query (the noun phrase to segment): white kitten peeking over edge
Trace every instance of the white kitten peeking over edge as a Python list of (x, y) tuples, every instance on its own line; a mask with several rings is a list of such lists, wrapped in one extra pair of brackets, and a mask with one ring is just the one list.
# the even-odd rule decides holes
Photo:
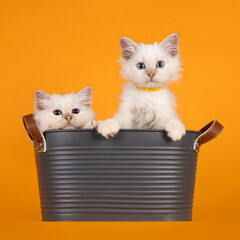
[(121, 129), (165, 129), (169, 137), (175, 141), (180, 139), (185, 133), (185, 127), (179, 119), (175, 110), (175, 101), (173, 96), (166, 86), (169, 81), (177, 80), (180, 76), (181, 65), (178, 48), (178, 35), (173, 33), (159, 43), (149, 44), (137, 43), (126, 37), (120, 38), (121, 57), (119, 61), (122, 67), (120, 71), (121, 75), (127, 80), (121, 95), (119, 108), (113, 118), (97, 122), (97, 131), (105, 137), (112, 137)]
[(84, 129), (82, 128), (93, 129), (96, 123), (94, 120), (95, 113), (93, 111), (91, 107), (91, 96), (92, 90), (89, 86), (76, 93), (72, 93), (64, 95), (54, 94), (51, 95), (45, 92), (40, 90), (36, 90), (34, 94), (35, 101), (34, 116), (42, 132), (53, 129)]

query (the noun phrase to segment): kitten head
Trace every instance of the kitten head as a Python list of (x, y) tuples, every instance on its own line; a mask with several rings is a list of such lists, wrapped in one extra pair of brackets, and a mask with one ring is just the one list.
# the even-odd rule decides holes
[(64, 95), (54, 94), (50, 95), (45, 92), (40, 90), (36, 90), (34, 95), (35, 101), (35, 106), (34, 115), (39, 125), (42, 132), (52, 129), (72, 129), (81, 128), (88, 122), (94, 119), (94, 113), (91, 107), (91, 95), (92, 89), (89, 87), (83, 89), (77, 93), (72, 93)]
[(178, 79), (180, 75), (179, 74), (181, 64), (178, 49), (178, 36), (175, 32), (166, 38), (160, 43), (155, 42), (154, 44), (138, 44), (126, 37), (122, 37), (120, 40), (121, 55), (120, 62), (122, 66), (120, 72), (123, 77), (136, 85), (142, 87), (147, 87), (152, 88), (162, 86), (169, 81)]

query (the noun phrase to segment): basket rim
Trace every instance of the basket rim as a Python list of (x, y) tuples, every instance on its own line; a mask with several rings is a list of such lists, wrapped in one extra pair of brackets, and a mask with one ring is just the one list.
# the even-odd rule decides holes
[[(94, 129), (92, 130), (90, 129), (51, 129), (53, 130), (48, 130), (44, 132), (45, 135), (45, 133), (49, 134), (47, 133), (65, 132), (98, 132)], [(118, 131), (121, 132), (144, 132), (142, 133), (147, 132), (165, 132), (165, 130), (161, 129), (122, 129)], [(201, 133), (200, 131), (190, 130), (186, 130), (186, 133), (195, 133), (199, 134)]]

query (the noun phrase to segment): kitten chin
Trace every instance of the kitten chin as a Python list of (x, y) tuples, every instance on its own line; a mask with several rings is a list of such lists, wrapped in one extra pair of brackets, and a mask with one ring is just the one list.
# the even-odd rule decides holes
[(63, 129), (76, 129), (78, 128), (71, 125), (67, 124), (69, 125), (63, 127)]
[(121, 38), (120, 42), (121, 54), (120, 62), (122, 67), (120, 74), (128, 81), (124, 88), (120, 98), (121, 99), (119, 108), (113, 118), (97, 122), (97, 131), (106, 138), (114, 136), (120, 129), (164, 129), (168, 132), (168, 136), (175, 141), (180, 139), (185, 133), (185, 127), (178, 118), (175, 109), (175, 102), (173, 96), (165, 86), (167, 82), (178, 79), (181, 64), (178, 49), (178, 35), (174, 33), (170, 35), (161, 42), (152, 44), (138, 44), (126, 37)]
[(37, 121), (42, 132), (53, 129), (80, 129), (88, 123), (94, 120), (95, 113), (93, 111), (91, 107), (91, 93), (92, 89), (88, 87), (83, 89), (77, 93), (72, 93), (64, 95), (54, 94), (50, 95), (40, 90), (35, 91), (35, 101), (34, 116)]

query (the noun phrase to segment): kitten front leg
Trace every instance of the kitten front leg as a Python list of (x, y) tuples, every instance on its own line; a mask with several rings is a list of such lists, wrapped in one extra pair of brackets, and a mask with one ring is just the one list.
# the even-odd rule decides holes
[(167, 132), (169, 137), (174, 141), (180, 140), (182, 137), (186, 132), (184, 124), (178, 119), (176, 118), (172, 118), (174, 119), (170, 119), (163, 121), (165, 122), (163, 126), (164, 126), (164, 128)]
[(129, 110), (130, 109), (124, 109), (120, 108), (113, 118), (105, 120), (106, 121), (98, 121), (97, 124), (97, 130), (103, 137), (107, 138), (112, 137), (116, 135), (120, 129), (126, 129), (131, 128), (132, 116)]
[(120, 129), (120, 125), (118, 121), (116, 119), (112, 118), (113, 119), (108, 119), (104, 121), (98, 121), (97, 124), (97, 129), (98, 133), (102, 135), (104, 137), (108, 139), (110, 137), (112, 137), (117, 134)]
[(83, 126), (83, 129), (95, 129), (97, 126), (97, 121), (95, 120), (91, 120), (93, 121), (90, 121)]

